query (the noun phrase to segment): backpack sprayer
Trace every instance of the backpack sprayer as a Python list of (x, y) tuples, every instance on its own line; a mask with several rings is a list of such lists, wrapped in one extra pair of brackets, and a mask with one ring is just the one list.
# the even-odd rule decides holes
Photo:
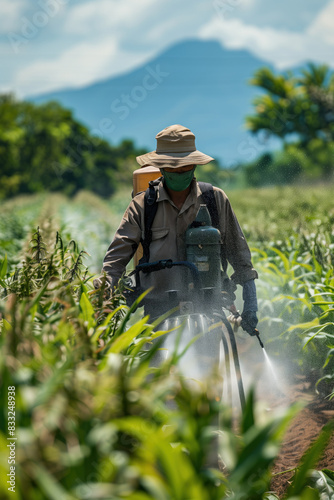
[[(216, 319), (220, 320), (227, 329), (232, 352), (241, 405), (245, 407), (245, 397), (236, 342), (231, 322), (235, 324), (233, 328), (237, 329), (241, 322), (241, 317), (234, 304), (235, 297), (232, 289), (228, 290), (226, 285), (231, 283), (221, 269), (221, 238), (220, 231), (212, 226), (210, 214), (206, 205), (201, 205), (194, 221), (188, 228), (185, 235), (186, 249), (186, 261), (174, 261), (167, 259), (154, 262), (145, 262), (137, 264), (134, 272), (136, 279), (136, 288), (129, 293), (124, 293), (133, 301), (142, 291), (140, 284), (140, 273), (151, 273), (177, 266), (187, 269), (188, 277), (188, 285), (185, 290), (180, 291), (172, 289), (166, 291), (166, 302), (164, 306), (166, 311), (178, 306), (178, 312), (173, 315), (177, 324), (180, 318), (186, 318), (187, 322), (196, 330), (206, 328), (208, 324)], [(159, 170), (152, 167), (145, 167), (136, 171), (134, 177), (136, 181), (134, 192), (140, 191), (138, 187), (138, 178), (141, 172), (147, 176), (160, 176)], [(229, 346), (222, 327), (221, 338), (224, 350), (226, 366), (229, 367)], [(209, 341), (211, 332), (205, 333), (203, 329), (204, 341)], [(255, 329), (253, 335), (257, 336), (262, 349), (263, 344), (259, 336), (259, 332)], [(222, 309), (227, 309), (231, 313), (228, 319)], [(201, 349), (205, 348), (205, 343), (201, 342)], [(148, 296), (144, 301), (150, 304)], [(154, 298), (151, 302), (154, 308)]]

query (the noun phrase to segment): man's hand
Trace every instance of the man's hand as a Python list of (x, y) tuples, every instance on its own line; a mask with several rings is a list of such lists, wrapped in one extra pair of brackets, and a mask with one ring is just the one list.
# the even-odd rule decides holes
[(241, 316), (242, 318), (241, 325), (242, 329), (251, 335), (256, 335), (255, 331), (258, 321), (257, 315), (255, 311), (244, 311)]

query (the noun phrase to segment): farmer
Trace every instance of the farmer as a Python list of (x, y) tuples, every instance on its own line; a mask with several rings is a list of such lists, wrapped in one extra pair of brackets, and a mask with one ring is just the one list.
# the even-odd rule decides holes
[[(177, 261), (186, 260), (185, 232), (195, 218), (203, 198), (200, 186), (194, 175), (196, 166), (209, 163), (213, 158), (197, 150), (195, 144), (195, 135), (187, 128), (180, 125), (171, 125), (156, 135), (157, 146), (155, 151), (136, 157), (140, 166), (150, 165), (160, 169), (162, 177), (157, 188), (157, 209), (152, 225), (152, 239), (149, 246), (150, 262), (166, 259)], [(225, 259), (232, 265), (234, 272), (231, 277), (231, 283), (243, 285), (243, 298), (244, 302), (241, 327), (251, 334), (257, 325), (257, 307), (256, 290), (254, 280), (258, 276), (251, 262), (251, 256), (249, 248), (226, 194), (221, 189), (213, 187), (214, 198), (219, 222), (218, 227), (221, 234), (221, 242)], [(104, 259), (102, 270), (106, 277), (111, 290), (116, 286), (144, 236), (144, 192), (136, 195), (129, 204), (114, 238), (109, 247)], [(176, 267), (172, 268), (146, 274), (140, 280), (144, 289), (154, 286), (153, 296), (161, 306), (161, 313), (166, 302), (166, 290), (183, 290), (185, 277), (183, 269)], [(102, 276), (94, 281), (94, 286), (98, 289), (102, 281)]]

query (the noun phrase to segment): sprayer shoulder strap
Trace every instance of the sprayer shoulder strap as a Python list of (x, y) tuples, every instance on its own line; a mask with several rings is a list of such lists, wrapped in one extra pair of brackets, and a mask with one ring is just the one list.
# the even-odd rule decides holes
[(151, 181), (150, 181), (144, 197), (144, 239), (140, 240), (143, 248), (143, 256), (140, 261), (140, 263), (144, 263), (149, 262), (150, 258), (150, 253), (149, 249), (152, 239), (152, 225), (158, 208), (157, 197), (158, 184), (161, 182), (161, 178)]

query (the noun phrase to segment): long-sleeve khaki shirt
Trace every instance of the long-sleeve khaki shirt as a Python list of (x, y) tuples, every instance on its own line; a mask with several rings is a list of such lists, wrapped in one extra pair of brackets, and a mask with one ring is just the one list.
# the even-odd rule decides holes
[[(171, 259), (175, 261), (186, 260), (185, 232), (190, 224), (194, 221), (201, 203), (204, 203), (199, 186), (195, 178), (192, 183), (190, 192), (181, 209), (177, 208), (170, 198), (162, 183), (158, 187), (157, 198), (158, 208), (152, 226), (152, 241), (150, 245), (150, 262), (162, 259)], [(102, 271), (107, 273), (110, 284), (114, 287), (124, 272), (128, 263), (136, 250), (140, 241), (144, 236), (144, 191), (133, 198), (123, 216), (121, 223), (105, 256)], [(224, 248), (227, 261), (232, 265), (234, 272), (231, 277), (236, 284), (242, 284), (246, 281), (257, 277), (257, 273), (253, 267), (249, 248), (227, 196), (221, 189), (213, 187), (219, 216), (219, 228), (221, 235), (221, 243)], [(154, 293), (158, 296), (171, 289), (180, 290), (184, 287), (186, 269), (175, 267), (170, 269), (163, 270), (143, 275), (141, 279), (141, 284), (145, 289), (154, 286)]]

